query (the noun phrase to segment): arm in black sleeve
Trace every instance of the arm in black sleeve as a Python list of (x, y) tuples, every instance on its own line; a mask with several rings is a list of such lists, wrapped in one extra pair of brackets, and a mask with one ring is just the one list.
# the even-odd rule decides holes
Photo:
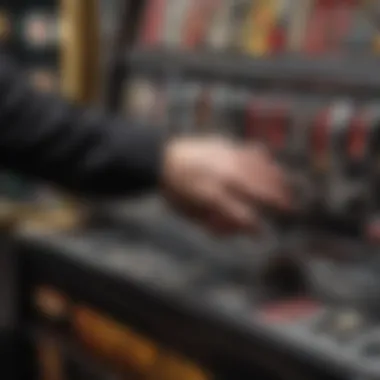
[(22, 74), (8, 57), (0, 54), (0, 165), (9, 169), (55, 183), (68, 189), (94, 195), (128, 195), (145, 190), (149, 190), (157, 184), (160, 169), (163, 141), (160, 131), (156, 129), (144, 129), (130, 125), (124, 120), (103, 115), (94, 110), (79, 109), (56, 97), (38, 93), (30, 87)]

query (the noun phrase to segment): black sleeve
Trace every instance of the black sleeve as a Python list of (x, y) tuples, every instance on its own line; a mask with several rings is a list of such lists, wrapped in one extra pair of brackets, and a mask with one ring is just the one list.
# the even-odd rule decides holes
[(0, 55), (0, 165), (17, 172), (52, 182), (71, 190), (91, 195), (114, 196), (130, 195), (150, 189), (157, 185), (161, 163), (161, 155), (164, 142), (160, 131), (156, 129), (144, 129), (128, 124), (126, 120), (105, 115), (96, 110), (82, 109), (73, 106), (58, 97), (41, 94), (29, 87), (24, 75), (6, 55)]

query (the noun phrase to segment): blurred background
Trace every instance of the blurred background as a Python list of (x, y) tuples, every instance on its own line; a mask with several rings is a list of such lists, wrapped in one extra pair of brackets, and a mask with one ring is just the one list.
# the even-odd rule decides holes
[[(310, 165), (328, 173), (330, 161), (326, 154), (330, 141), (323, 132), (341, 126), (356, 132), (339, 158), (356, 169), (353, 182), (362, 180), (366, 161), (366, 144), (371, 136), (361, 133), (363, 127), (379, 126), (380, 41), (378, 1), (362, 0), (14, 0), (0, 4), (0, 43), (23, 67), (31, 84), (43, 92), (56, 93), (79, 105), (94, 107), (122, 115), (135, 123), (165, 129), (168, 134), (221, 134), (244, 140), (261, 140), (277, 153), (289, 149), (289, 144), (306, 155), (311, 150), (316, 153)], [(33, 343), (40, 380), (130, 379), (153, 380), (182, 380), (241, 379), (225, 375), (216, 376), (183, 355), (163, 347), (154, 340), (135, 332), (135, 324), (110, 318), (106, 306), (101, 313), (75, 293), (46, 281), (34, 281), (25, 292), (34, 311), (25, 318), (27, 322), (38, 320), (39, 328)], [(94, 203), (81, 201), (48, 185), (4, 171), (0, 175), (0, 213), (2, 226), (21, 230), (36, 229), (50, 231), (77, 230), (94, 211)], [(152, 208), (144, 205), (144, 217), (150, 219)], [(305, 129), (313, 131), (311, 140), (303, 139)], [(359, 216), (355, 211), (344, 209), (342, 215)], [(14, 325), (12, 314), (3, 315), (8, 324)], [(289, 142), (288, 133), (291, 128), (296, 139)], [(148, 261), (141, 263), (145, 270), (153, 263)], [(331, 198), (330, 205), (335, 208), (337, 198)], [(378, 205), (372, 204), (376, 217)]]
[[(204, 0), (152, 0), (146, 1), (44, 0), (18, 1), (2, 2), (0, 13), (0, 34), (2, 43), (24, 68), (32, 85), (45, 92), (57, 92), (77, 103), (93, 105), (121, 113), (139, 123), (165, 128), (171, 133), (221, 133), (243, 138), (252, 138), (260, 133), (257, 126), (265, 123), (266, 115), (274, 112), (278, 126), (300, 118), (300, 109), (306, 107), (308, 114), (301, 117), (318, 118), (333, 103), (344, 102), (356, 112), (363, 103), (363, 97), (370, 97), (376, 90), (377, 57), (380, 52), (380, 35), (376, 26), (376, 1), (352, 0)], [(3, 214), (7, 217), (33, 213), (34, 220), (43, 220), (48, 213), (58, 223), (75, 223), (67, 209), (73, 200), (58, 195), (47, 186), (4, 172), (1, 184)], [(281, 138), (273, 133), (271, 144), (281, 145)]]

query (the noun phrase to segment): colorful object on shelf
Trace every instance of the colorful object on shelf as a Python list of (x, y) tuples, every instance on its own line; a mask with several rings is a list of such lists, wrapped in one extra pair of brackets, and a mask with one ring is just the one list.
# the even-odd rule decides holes
[(226, 51), (237, 49), (244, 53), (258, 57), (289, 52), (310, 55), (353, 53), (363, 53), (380, 52), (378, 34), (375, 22), (364, 8), (363, 2), (356, 0), (241, 0), (235, 2), (228, 0), (148, 0), (145, 8), (140, 35), (138, 39), (140, 46), (148, 47), (156, 46), (195, 50), (202, 48)]

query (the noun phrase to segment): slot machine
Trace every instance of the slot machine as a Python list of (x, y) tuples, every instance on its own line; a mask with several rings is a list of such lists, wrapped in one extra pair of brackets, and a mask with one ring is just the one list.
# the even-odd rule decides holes
[[(184, 379), (233, 379), (238, 372), (243, 380), (259, 374), (264, 378), (284, 379), (295, 377), (345, 379), (355, 372), (370, 378), (378, 372), (376, 355), (367, 353), (377, 341), (379, 303), (378, 248), (361, 240), (305, 227), (288, 229), (286, 236), (276, 232), (255, 238), (215, 239), (164, 208), (152, 214), (142, 200), (140, 206), (127, 206), (118, 224), (112, 214), (113, 226), (109, 223), (70, 232), (52, 234), (39, 230), (24, 230), (19, 237), (18, 255), (28, 272), (28, 288), (31, 294), (27, 319), (31, 335), (36, 338), (39, 375), (53, 370), (57, 378), (70, 379), (72, 371), (83, 375), (92, 361), (102, 364), (100, 368), (91, 365), (89, 375), (99, 378), (158, 378), (158, 373), (174, 373), (173, 365)], [(152, 204), (161, 204), (157, 198)]]
[[(23, 315), (35, 342), (38, 378), (67, 380), (79, 378), (114, 379), (210, 379), (220, 380), (261, 378), (266, 379), (376, 379), (380, 377), (379, 354), (380, 349), (379, 314), (380, 295), (378, 245), (360, 235), (360, 231), (339, 231), (347, 224), (369, 222), (369, 235), (376, 238), (376, 206), (378, 179), (378, 114), (375, 109), (342, 97), (286, 92), (284, 96), (273, 95), (273, 90), (226, 85), (223, 80), (204, 83), (193, 76), (187, 79), (174, 69), (163, 78), (129, 75), (126, 79), (136, 79), (131, 88), (120, 82), (138, 96), (132, 102), (132, 110), (141, 123), (156, 119), (156, 110), (172, 134), (207, 133), (220, 127), (229, 131), (236, 126), (238, 137), (264, 143), (279, 157), (290, 172), (294, 171), (300, 184), (301, 215), (291, 218), (285, 215), (286, 227), (268, 212), (268, 228), (263, 235), (218, 240), (168, 209), (158, 195), (140, 202), (117, 204), (114, 209), (107, 209), (100, 218), (79, 229), (49, 233), (33, 225), (26, 225), (18, 231), (17, 255), (25, 271), (25, 284), (30, 296)], [(265, 28), (255, 37), (233, 25), (234, 37), (245, 42), (227, 41), (232, 45), (245, 46), (254, 55), (269, 54), (268, 28), (276, 21), (275, 0), (262, 5), (261, 13), (267, 16)], [(188, 48), (195, 49), (214, 43), (206, 38), (203, 18), (191, 24), (184, 33)], [(308, 44), (313, 53), (325, 50), (324, 41), (315, 41), (315, 31), (327, 9), (317, 9), (308, 41), (293, 40), (295, 51)], [(164, 37), (156, 34), (159, 20), (136, 43), (158, 48), (168, 36), (171, 27), (180, 30), (178, 23), (163, 28)], [(175, 9), (163, 9), (160, 1), (152, 2), (168, 18), (184, 12), (185, 2), (178, 2)], [(240, 10), (234, 9), (236, 20), (244, 18), (240, 11), (252, 8), (252, 2), (241, 1)], [(166, 42), (171, 46), (179, 46), (178, 35)], [(224, 10), (213, 19), (217, 25), (225, 15)], [(192, 10), (199, 15), (200, 2)], [(368, 194), (362, 188), (363, 183), (370, 190)], [(195, 123), (202, 128), (194, 132)]]

